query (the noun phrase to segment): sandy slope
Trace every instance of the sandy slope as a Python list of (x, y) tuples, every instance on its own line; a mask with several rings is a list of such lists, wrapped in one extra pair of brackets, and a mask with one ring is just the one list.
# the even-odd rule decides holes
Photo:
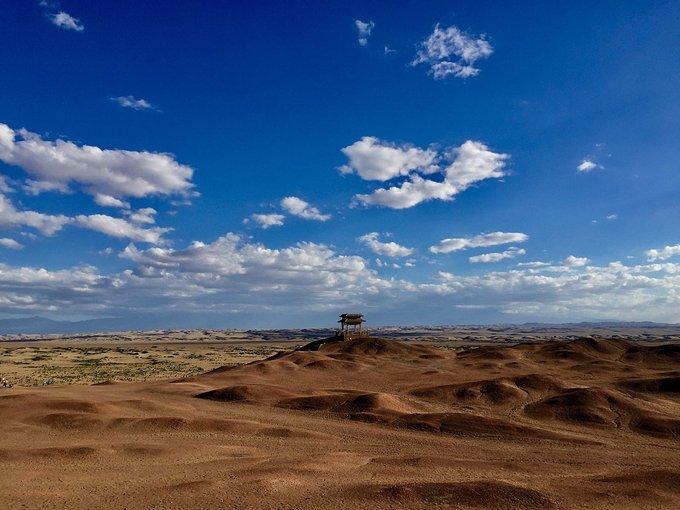
[(640, 346), (617, 340), (582, 340), (481, 348), (456, 351), (378, 339), (366, 339), (341, 343), (313, 344), (309, 350), (284, 353), (262, 361), (171, 382), (17, 388), (0, 392), (0, 416), (4, 427), (0, 442), (0, 506), (8, 508), (292, 508), (315, 507), (340, 508), (679, 508), (680, 500), (680, 345)]

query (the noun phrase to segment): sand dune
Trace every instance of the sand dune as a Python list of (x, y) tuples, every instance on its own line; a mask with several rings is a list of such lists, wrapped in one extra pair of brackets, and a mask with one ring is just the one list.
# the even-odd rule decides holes
[(334, 507), (411, 508), (677, 508), (680, 504), (680, 400), (678, 394), (680, 351), (675, 345), (638, 345), (615, 339), (592, 339), (453, 349), (373, 338), (343, 342), (322, 340), (245, 365), (225, 368), (174, 381), (8, 389), (0, 394), (0, 409), (5, 433), (0, 440), (0, 456), (6, 475), (0, 479), (0, 501), (5, 507), (52, 508), (203, 508), (207, 507), (274, 508)]

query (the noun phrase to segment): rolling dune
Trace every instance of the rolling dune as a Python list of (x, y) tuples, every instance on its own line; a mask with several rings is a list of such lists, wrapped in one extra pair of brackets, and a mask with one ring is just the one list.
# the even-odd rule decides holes
[(6, 389), (0, 395), (0, 410), (4, 431), (0, 443), (4, 475), (0, 479), (0, 503), (7, 508), (202, 508), (211, 507), (270, 508), (533, 508), (671, 508), (680, 507), (680, 400), (677, 395), (680, 352), (676, 345), (633, 344), (622, 340), (584, 338), (566, 342), (547, 342), (454, 349), (374, 338), (343, 341), (321, 340), (244, 365), (213, 370), (197, 376), (171, 381)]

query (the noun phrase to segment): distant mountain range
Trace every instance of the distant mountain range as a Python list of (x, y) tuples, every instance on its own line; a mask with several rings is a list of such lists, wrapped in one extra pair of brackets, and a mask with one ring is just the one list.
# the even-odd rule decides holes
[[(60, 334), (97, 333), (123, 331), (162, 329), (220, 329), (220, 325), (210, 325), (211, 320), (185, 317), (171, 317), (155, 318), (143, 317), (109, 318), (92, 319), (79, 321), (61, 321), (38, 316), (31, 317), (0, 319), (0, 335), (39, 334)], [(494, 324), (477, 326), (493, 329), (498, 327), (509, 328), (589, 328), (593, 329), (604, 328), (651, 328), (678, 327), (678, 324), (668, 324), (645, 321), (639, 322), (607, 321), (592, 321), (594, 322), (552, 323)], [(456, 324), (447, 327), (455, 328)]]
[(87, 333), (136, 329), (130, 325), (130, 321), (122, 318), (110, 318), (94, 319), (79, 321), (60, 321), (38, 316), (31, 317), (4, 319), (0, 319), (0, 334), (38, 334), (61, 333)]

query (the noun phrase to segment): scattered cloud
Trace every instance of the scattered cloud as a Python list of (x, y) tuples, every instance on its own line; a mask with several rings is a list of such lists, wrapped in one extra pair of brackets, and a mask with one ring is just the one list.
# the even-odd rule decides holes
[(271, 227), (278, 226), (282, 226), (284, 223), (284, 216), (280, 214), (274, 213), (269, 214), (252, 214), (249, 219), (244, 220), (245, 225), (251, 220), (255, 222), (263, 229), (267, 229)]
[(324, 222), (330, 219), (332, 215), (321, 213), (318, 208), (312, 206), (307, 202), (295, 196), (289, 196), (281, 199), (281, 207), (290, 214), (304, 219)]
[(0, 238), (0, 245), (4, 248), (15, 250), (22, 250), (24, 247), (24, 245), (11, 238)]
[(101, 214), (96, 214), (92, 215), (77, 215), (74, 219), (74, 225), (83, 228), (99, 232), (112, 237), (153, 244), (164, 244), (165, 242), (162, 236), (171, 230), (170, 228), (153, 227), (147, 229), (129, 222), (124, 219)]
[(0, 194), (0, 228), (5, 229), (12, 229), (20, 227), (29, 227), (34, 229), (45, 235), (50, 236), (55, 234), (71, 221), (69, 217), (62, 215), (51, 215), (29, 210), (18, 210), (10, 200), (4, 195)]
[[(99, 193), (94, 194), (94, 200), (96, 204), (105, 207), (128, 208), (130, 207), (129, 203), (128, 203), (117, 198)], [(32, 194), (38, 194), (37, 192)]]
[(136, 264), (135, 274), (142, 278), (151, 278), (167, 281), (169, 289), (179, 287), (190, 294), (223, 293), (220, 298), (232, 303), (263, 302), (254, 296), (266, 296), (267, 304), (273, 306), (288, 306), (300, 303), (332, 302), (336, 299), (343, 302), (355, 292), (365, 293), (367, 288), (373, 287), (376, 292), (383, 284), (368, 267), (367, 262), (362, 257), (337, 255), (326, 245), (311, 243), (300, 243), (284, 249), (270, 249), (263, 245), (248, 242), (238, 235), (229, 233), (210, 243), (194, 242), (185, 249), (156, 248), (141, 250), (130, 244), (119, 256), (128, 260)]
[[(4, 195), (0, 194), (0, 229), (14, 229), (22, 227), (32, 228), (47, 236), (52, 236), (69, 224), (78, 227), (100, 232), (113, 237), (154, 244), (162, 244), (166, 241), (161, 236), (173, 229), (156, 227), (151, 229), (145, 229), (134, 223), (153, 222), (154, 209), (144, 208), (137, 211), (128, 213), (133, 223), (121, 218), (117, 218), (102, 214), (69, 216), (47, 214), (30, 210), (20, 210)], [(140, 221), (143, 217), (146, 221)]]
[(524, 255), (526, 254), (526, 250), (514, 247), (512, 247), (502, 252), (487, 253), (469, 257), (469, 262), (474, 263), (488, 263), (497, 262), (505, 259), (509, 259)]
[(368, 40), (374, 27), (375, 27), (375, 23), (372, 21), (365, 22), (357, 19), (355, 22), (355, 26), (357, 31), (358, 37), (358, 41), (359, 45), (364, 46), (368, 45)]
[(156, 210), (150, 207), (144, 207), (146, 208), (141, 208), (135, 211), (127, 211), (125, 213), (132, 222), (138, 224), (154, 224), (156, 221), (155, 216), (158, 212)]
[(611, 221), (619, 219), (617, 214), (611, 214), (606, 216), (606, 219)]
[(661, 249), (651, 249), (645, 252), (645, 254), (649, 261), (664, 260), (680, 254), (680, 244), (670, 246), (668, 245)]
[(680, 264), (664, 263), (629, 265), (615, 262), (602, 266), (584, 266), (558, 269), (558, 266), (530, 267), (466, 276), (443, 272), (426, 284), (393, 278), (381, 278), (362, 257), (339, 255), (326, 245), (303, 242), (283, 249), (272, 249), (233, 234), (227, 234), (210, 243), (194, 242), (184, 249), (153, 247), (142, 250), (131, 243), (119, 256), (130, 264), (130, 268), (107, 276), (91, 265), (57, 270), (0, 264), (0, 313), (25, 315), (27, 311), (59, 313), (63, 315), (123, 316), (128, 313), (151, 315), (171, 312), (215, 314), (254, 312), (260, 318), (263, 308), (272, 313), (298, 312), (303, 308), (306, 313), (326, 313), (339, 307), (371, 307), (375, 310), (408, 310), (427, 321), (463, 306), (483, 307), (488, 313), (525, 320), (586, 320), (593, 318), (678, 322), (680, 273)]
[(527, 234), (516, 232), (490, 232), (492, 233), (478, 235), (471, 238), (456, 238), (444, 239), (436, 245), (430, 247), (428, 251), (438, 254), (449, 253), (471, 248), (486, 247), (514, 243), (520, 243), (525, 242), (530, 238)]
[(587, 265), (591, 260), (586, 257), (578, 257), (571, 255), (561, 261), (563, 266), (572, 267), (582, 267)]
[(543, 268), (551, 266), (551, 262), (535, 261), (531, 261), (529, 262), (521, 262), (517, 264), (518, 267), (535, 268)]
[(138, 99), (131, 95), (126, 96), (109, 97), (109, 99), (114, 102), (116, 102), (119, 106), (140, 111), (141, 110), (158, 110), (150, 102), (144, 99), (140, 98)]
[(397, 53), (397, 50), (394, 49), (387, 46), (384, 46), (384, 54), (386, 55), (390, 54)]
[[(401, 176), (408, 176), (404, 182), (387, 188), (380, 188), (369, 194), (357, 194), (355, 200), (366, 205), (378, 205), (396, 209), (410, 208), (425, 201), (434, 200), (449, 200), (477, 182), (492, 178), (500, 178), (505, 175), (504, 168), (509, 155), (492, 152), (484, 143), (468, 140), (459, 147), (449, 148), (438, 154), (432, 149), (424, 150), (413, 147), (399, 148), (382, 143), (376, 144), (374, 138), (364, 137), (361, 141), (359, 152), (347, 153), (348, 148), (342, 149), (350, 158), (350, 164), (340, 169), (345, 172), (354, 171), (365, 180), (378, 180), (385, 181)], [(421, 174), (429, 175), (434, 173), (443, 174), (443, 181), (422, 178)], [(358, 142), (349, 147), (357, 147)]]
[(365, 180), (387, 181), (396, 177), (408, 175), (412, 170), (427, 174), (440, 170), (435, 163), (437, 159), (437, 151), (430, 149), (422, 149), (409, 144), (398, 144), (381, 140), (371, 136), (364, 136), (358, 141), (340, 150), (349, 160), (348, 164), (341, 166), (339, 170), (343, 173), (355, 173)]
[(438, 23), (430, 35), (418, 45), (418, 50), (414, 59), (411, 63), (412, 67), (422, 64), (429, 66), (429, 73), (437, 80), (452, 76), (460, 78), (465, 78), (476, 76), (480, 71), (474, 64), (479, 60), (487, 58), (494, 52), (491, 44), (482, 36), (472, 36), (464, 32), (455, 26), (442, 29)]
[(413, 254), (414, 249), (403, 246), (395, 242), (381, 242), (379, 239), (379, 235), (377, 232), (368, 233), (358, 238), (358, 240), (364, 244), (376, 254), (396, 258), (407, 257)]
[(600, 165), (589, 159), (584, 159), (577, 167), (577, 171), (586, 173), (591, 171), (597, 168), (600, 168)]
[(0, 161), (21, 168), (32, 177), (26, 185), (37, 193), (43, 191), (67, 192), (71, 183), (77, 183), (84, 192), (96, 196), (114, 198), (180, 194), (186, 197), (194, 195), (192, 179), (193, 169), (176, 161), (171, 154), (142, 151), (114, 150), (85, 145), (79, 146), (72, 142), (61, 140), (52, 141), (43, 139), (40, 135), (22, 129), (14, 130), (0, 122)]
[(58, 27), (65, 30), (70, 30), (78, 32), (82, 32), (85, 28), (78, 18), (76, 18), (65, 12), (61, 11), (60, 12), (48, 15), (48, 17), (53, 24)]

